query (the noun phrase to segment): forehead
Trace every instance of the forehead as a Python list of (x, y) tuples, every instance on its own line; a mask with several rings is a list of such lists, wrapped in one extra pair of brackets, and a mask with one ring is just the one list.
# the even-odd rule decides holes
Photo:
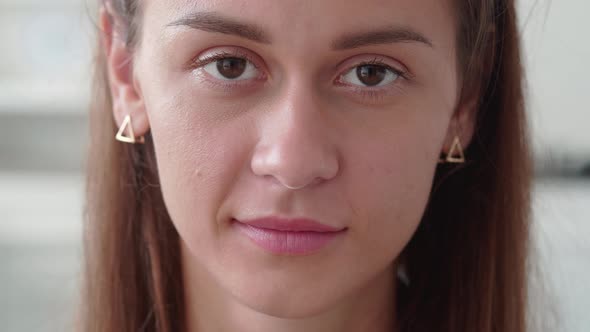
[(152, 33), (165, 30), (167, 25), (176, 20), (196, 12), (211, 12), (246, 23), (254, 24), (267, 34), (273, 42), (286, 43), (292, 48), (308, 48), (321, 47), (343, 33), (364, 31), (391, 26), (408, 27), (424, 35), (436, 46), (447, 48), (454, 42), (454, 18), (450, 1), (434, 0), (281, 0), (191, 0), (146, 0), (142, 2), (144, 15), (143, 26)]

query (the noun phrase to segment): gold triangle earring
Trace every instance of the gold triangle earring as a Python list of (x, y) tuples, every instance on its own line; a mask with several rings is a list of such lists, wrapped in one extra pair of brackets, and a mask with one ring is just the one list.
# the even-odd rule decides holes
[(439, 163), (465, 163), (465, 158), (462, 146), (460, 142), (459, 136), (455, 136), (455, 137), (452, 144), (448, 154), (447, 154), (446, 158), (442, 159), (439, 159)]
[[(117, 140), (123, 142), (132, 144), (139, 143), (144, 143), (145, 141), (143, 136), (137, 137), (135, 137), (133, 130), (132, 124), (131, 123), (131, 119), (130, 115), (126, 115), (115, 137)], [(128, 128), (128, 136), (125, 136), (124, 133), (126, 128)]]

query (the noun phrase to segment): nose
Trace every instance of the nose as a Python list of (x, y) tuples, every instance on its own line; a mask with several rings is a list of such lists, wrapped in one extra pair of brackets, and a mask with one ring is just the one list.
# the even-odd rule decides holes
[(314, 98), (312, 92), (304, 92), (304, 88), (297, 91), (292, 91), (279, 97), (259, 125), (261, 133), (251, 159), (251, 168), (255, 175), (272, 178), (283, 186), (290, 189), (299, 189), (328, 180), (336, 176), (339, 170), (339, 160), (337, 148), (331, 134), (329, 117), (326, 110), (322, 110), (318, 102), (318, 98)]

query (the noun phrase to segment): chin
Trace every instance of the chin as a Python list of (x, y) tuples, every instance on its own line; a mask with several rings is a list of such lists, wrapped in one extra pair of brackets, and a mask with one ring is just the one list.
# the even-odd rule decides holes
[(295, 294), (287, 290), (282, 289), (278, 290), (267, 289), (260, 291), (250, 289), (242, 292), (236, 295), (238, 301), (256, 312), (282, 319), (296, 319), (306, 317), (314, 316), (323, 312), (334, 306), (334, 303), (327, 298), (324, 298), (322, 292), (307, 295), (303, 294)]
[[(232, 273), (224, 274), (223, 278), (231, 276), (222, 283), (224, 288), (235, 300), (257, 312), (278, 318), (291, 319), (313, 316), (324, 312), (337, 305), (346, 295), (344, 291), (347, 287), (337, 282), (330, 273), (325, 273), (323, 277), (317, 275), (309, 269), (301, 267), (297, 269), (285, 267), (276, 270), (252, 269), (234, 269)], [(257, 273), (252, 273), (253, 270), (257, 270)]]

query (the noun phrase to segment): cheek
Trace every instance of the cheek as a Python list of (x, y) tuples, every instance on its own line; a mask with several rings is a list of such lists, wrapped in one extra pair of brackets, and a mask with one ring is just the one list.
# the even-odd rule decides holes
[(347, 189), (351, 210), (357, 213), (356, 219), (362, 223), (357, 225), (366, 249), (379, 256), (383, 259), (391, 259), (396, 257), (411, 237), (422, 217), (429, 196), (436, 165), (435, 159), (438, 155), (438, 134), (434, 132), (426, 132), (421, 127), (408, 125), (400, 128), (393, 128), (376, 140), (359, 142), (353, 145), (354, 149), (347, 154), (355, 158), (350, 160)]
[(220, 231), (220, 221), (218, 215), (221, 203), (231, 190), (235, 175), (240, 173), (242, 167), (247, 167), (246, 159), (250, 140), (243, 128), (244, 122), (233, 121), (221, 123), (221, 119), (216, 118), (214, 106), (199, 102), (190, 96), (186, 97), (182, 94), (178, 94), (164, 102), (155, 103), (149, 108), (151, 129), (154, 142), (163, 197), (170, 216), (183, 240), (191, 247), (199, 246), (199, 250), (212, 250), (218, 245), (217, 237)]

